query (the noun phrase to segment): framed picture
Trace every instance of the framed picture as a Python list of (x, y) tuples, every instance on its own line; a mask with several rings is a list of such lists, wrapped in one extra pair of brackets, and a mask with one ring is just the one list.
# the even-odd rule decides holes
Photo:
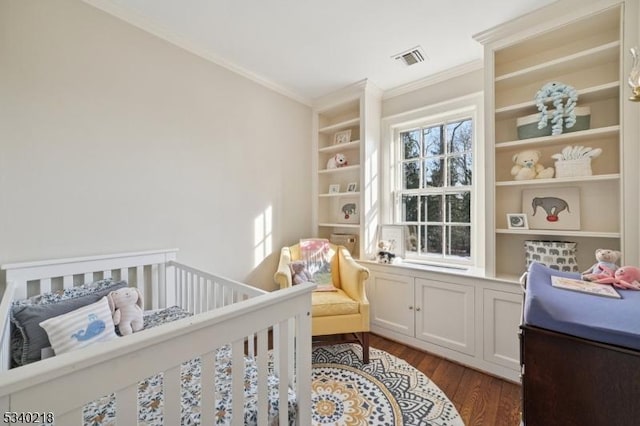
[(347, 192), (356, 192), (357, 190), (357, 182), (352, 182), (347, 185)]
[(404, 237), (405, 226), (401, 225), (379, 225), (378, 232), (378, 245), (376, 248), (377, 252), (380, 248), (380, 243), (384, 241), (390, 246), (388, 251), (394, 254), (398, 257), (403, 258), (405, 253), (405, 235)]
[(359, 201), (357, 197), (342, 197), (338, 199), (337, 222), (342, 223), (358, 224), (359, 222), (360, 209), (359, 208)]
[(330, 184), (328, 193), (331, 194), (339, 193), (340, 191), (340, 184)]
[(567, 188), (540, 188), (523, 190), (522, 195), (522, 211), (526, 214), (528, 225), (530, 229), (560, 230), (580, 230), (580, 193), (579, 188), (569, 187)]
[(350, 142), (351, 138), (351, 129), (340, 131), (334, 134), (334, 144), (341, 144)]
[(528, 229), (528, 223), (526, 214), (516, 213), (507, 213), (507, 219), (508, 229)]

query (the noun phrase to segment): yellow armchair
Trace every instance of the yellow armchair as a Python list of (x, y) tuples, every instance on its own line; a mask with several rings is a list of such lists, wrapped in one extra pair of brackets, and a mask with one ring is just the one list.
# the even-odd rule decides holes
[[(334, 292), (312, 292), (312, 336), (319, 336), (346, 334), (354, 334), (361, 345), (363, 350), (363, 363), (369, 363), (369, 334), (370, 328), (369, 303), (366, 296), (365, 283), (369, 275), (368, 269), (355, 262), (348, 250), (344, 246), (329, 245), (334, 254), (331, 260), (331, 271), (333, 284), (338, 290)], [(300, 247), (297, 243), (294, 247), (282, 247), (278, 269), (274, 276), (274, 280), (282, 288), (290, 287), (292, 283), (292, 276), (289, 264), (293, 261), (300, 260)]]

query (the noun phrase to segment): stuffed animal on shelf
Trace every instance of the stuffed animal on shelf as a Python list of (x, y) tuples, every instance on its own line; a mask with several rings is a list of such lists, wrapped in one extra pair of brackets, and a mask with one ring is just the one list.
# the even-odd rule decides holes
[(142, 330), (144, 325), (143, 320), (143, 299), (139, 289), (132, 287), (125, 287), (108, 293), (107, 297), (113, 318), (114, 324), (118, 326), (121, 335), (124, 336)]
[(633, 266), (620, 266), (615, 272), (604, 266), (605, 273), (601, 275), (607, 275), (607, 276), (593, 280), (593, 282), (601, 284), (611, 284), (616, 287), (623, 289), (640, 290), (640, 268)]
[(290, 267), (292, 276), (292, 284), (294, 285), (301, 284), (307, 282), (315, 282), (311, 274), (308, 270), (304, 261), (300, 260), (298, 261), (294, 261), (290, 263)]
[[(596, 263), (582, 273), (582, 279), (588, 281), (594, 280), (600, 278), (604, 278), (610, 276), (612, 276), (618, 267), (616, 263), (621, 257), (621, 252), (616, 250), (604, 249), (599, 248), (595, 251)], [(605, 274), (604, 276), (600, 276), (601, 274)]]
[(376, 261), (379, 263), (385, 264), (389, 264), (394, 263), (396, 255), (393, 253), (386, 251), (379, 251), (376, 257)]
[(541, 155), (540, 151), (532, 150), (527, 150), (516, 154), (511, 158), (515, 164), (511, 170), (511, 175), (517, 180), (544, 179), (553, 177), (555, 170), (551, 167), (546, 168), (541, 164), (539, 162)]
[(327, 161), (327, 169), (333, 169), (346, 166), (348, 165), (348, 161), (345, 155), (340, 153), (337, 153)]

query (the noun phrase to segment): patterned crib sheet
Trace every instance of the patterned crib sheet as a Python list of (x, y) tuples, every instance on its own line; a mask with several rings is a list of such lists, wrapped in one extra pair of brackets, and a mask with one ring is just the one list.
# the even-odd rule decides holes
[[(215, 387), (216, 391), (215, 407), (206, 408), (200, 407), (201, 375), (201, 358), (196, 358), (181, 364), (181, 425), (200, 425), (200, 416), (202, 409), (214, 410), (217, 425), (231, 424), (232, 408), (232, 353), (231, 346), (226, 345), (216, 351)], [(159, 373), (139, 383), (138, 388), (139, 425), (154, 426), (163, 424), (163, 374)], [(85, 405), (83, 412), (84, 424), (92, 426), (116, 426), (115, 409), (115, 395), (111, 394)], [(257, 381), (258, 371), (255, 359), (245, 356), (244, 425), (257, 425)], [(279, 415), (278, 390), (279, 379), (273, 374), (273, 364), (270, 353), (268, 381), (269, 424), (277, 424)], [(191, 314), (177, 307), (172, 307), (145, 316), (145, 328), (150, 328), (191, 315)], [(297, 408), (296, 394), (289, 388), (288, 401), (289, 424), (294, 425)]]

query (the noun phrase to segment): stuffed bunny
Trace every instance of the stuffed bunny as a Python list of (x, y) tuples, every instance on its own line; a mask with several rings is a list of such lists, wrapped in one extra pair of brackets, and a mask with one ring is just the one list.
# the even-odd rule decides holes
[(125, 287), (118, 290), (110, 292), (107, 297), (113, 316), (114, 324), (119, 326), (120, 334), (124, 336), (143, 329), (143, 301), (142, 296), (138, 289), (133, 287)]

